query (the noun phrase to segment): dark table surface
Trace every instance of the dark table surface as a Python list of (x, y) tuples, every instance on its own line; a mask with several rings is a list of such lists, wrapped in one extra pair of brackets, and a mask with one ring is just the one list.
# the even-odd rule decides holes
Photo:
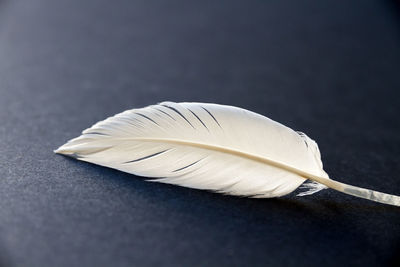
[(129, 108), (139, 107), (165, 100), (210, 102), (234, 105), (255, 111), (306, 133), (319, 143), (326, 171), (336, 180), (393, 194), (400, 194), (400, 93), (400, 14), (396, 3), (389, 1), (200, 1), (10, 0), (0, 0), (0, 265), (11, 266), (307, 266), (387, 265), (400, 257), (400, 208), (374, 203), (329, 190), (307, 197), (297, 197), (293, 194), (279, 199), (246, 199), (160, 184), (145, 182), (143, 178), (53, 154), (52, 150), (97, 121)]

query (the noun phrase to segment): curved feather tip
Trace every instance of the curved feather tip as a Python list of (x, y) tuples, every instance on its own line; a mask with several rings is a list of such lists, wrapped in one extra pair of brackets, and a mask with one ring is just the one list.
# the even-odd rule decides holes
[(53, 152), (141, 176), (149, 177), (153, 181), (218, 192), (232, 195), (262, 198), (277, 197), (287, 195), (302, 185), (308, 190), (297, 195), (301, 196), (312, 194), (328, 187), (344, 193), (391, 205), (400, 206), (400, 197), (348, 185), (331, 180), (323, 169), (319, 150), (316, 142), (303, 133), (295, 131), (266, 117), (247, 110), (231, 106), (201, 103), (182, 103), (165, 102), (139, 109), (129, 110), (99, 122), (82, 132), (82, 135), (69, 141)]

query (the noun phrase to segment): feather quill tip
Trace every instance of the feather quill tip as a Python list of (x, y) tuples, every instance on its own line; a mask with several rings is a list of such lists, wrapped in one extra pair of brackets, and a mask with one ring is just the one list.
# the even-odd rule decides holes
[(74, 151), (68, 150), (70, 149), (65, 148), (65, 145), (64, 145), (52, 151), (54, 152), (54, 153), (70, 157), (75, 158), (81, 158), (81, 156), (78, 156), (76, 152)]
[(57, 154), (61, 154), (65, 155), (69, 154), (67, 149), (65, 149), (64, 145), (59, 147), (56, 149), (52, 151)]

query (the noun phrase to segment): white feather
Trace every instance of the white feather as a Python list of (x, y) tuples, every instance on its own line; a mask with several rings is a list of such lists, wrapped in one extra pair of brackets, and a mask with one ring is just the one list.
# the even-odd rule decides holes
[(209, 190), (232, 195), (269, 198), (289, 194), (310, 178), (311, 182), (304, 186), (310, 190), (299, 195), (311, 194), (328, 187), (350, 194), (360, 196), (360, 192), (344, 192), (356, 188), (329, 179), (328, 175), (324, 172), (317, 144), (303, 133), (297, 132), (268, 118), (241, 108), (214, 104), (196, 103), (182, 103), (164, 102), (159, 104), (140, 109), (129, 110), (97, 123), (90, 128), (83, 131), (81, 136), (71, 140), (59, 148), (54, 152), (74, 157), (81, 160), (116, 169), (137, 175), (154, 178), (151, 181), (173, 184), (192, 188)]

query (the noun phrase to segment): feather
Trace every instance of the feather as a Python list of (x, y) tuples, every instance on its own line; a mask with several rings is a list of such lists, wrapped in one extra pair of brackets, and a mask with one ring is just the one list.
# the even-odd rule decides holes
[(71, 140), (59, 148), (55, 152), (88, 162), (151, 178), (150, 181), (172, 184), (191, 188), (207, 190), (231, 195), (260, 198), (280, 197), (289, 194), (302, 185), (307, 191), (300, 193), (300, 196), (312, 194), (328, 187), (347, 194), (383, 203), (400, 206), (400, 197), (344, 184), (331, 179), (323, 169), (318, 145), (304, 133), (298, 132), (268, 118), (247, 110), (231, 106), (201, 103), (182, 103), (164, 102), (159, 104), (123, 112), (98, 123), (83, 131), (81, 136)]

